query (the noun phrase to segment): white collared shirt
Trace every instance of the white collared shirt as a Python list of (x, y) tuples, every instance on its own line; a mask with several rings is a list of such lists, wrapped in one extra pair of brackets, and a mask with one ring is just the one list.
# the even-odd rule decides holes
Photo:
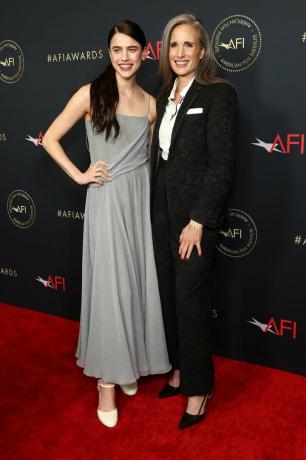
[(162, 152), (162, 158), (167, 161), (171, 142), (172, 133), (176, 118), (179, 110), (183, 102), (185, 96), (187, 92), (191, 86), (195, 78), (192, 78), (190, 82), (182, 89), (180, 91), (180, 98), (177, 104), (174, 101), (175, 93), (177, 85), (177, 78), (175, 81), (171, 92), (168, 98), (168, 103), (166, 107), (164, 115), (160, 126), (159, 133), (159, 145)]

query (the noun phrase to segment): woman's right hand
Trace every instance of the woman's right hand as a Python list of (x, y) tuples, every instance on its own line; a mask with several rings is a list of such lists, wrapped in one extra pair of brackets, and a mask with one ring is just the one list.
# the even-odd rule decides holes
[(100, 185), (104, 185), (104, 183), (110, 181), (112, 176), (111, 175), (107, 170), (108, 163), (105, 161), (100, 160), (95, 163), (90, 165), (88, 169), (83, 173), (80, 174), (82, 175), (78, 178), (77, 183), (80, 185), (84, 185), (92, 183), (96, 183)]

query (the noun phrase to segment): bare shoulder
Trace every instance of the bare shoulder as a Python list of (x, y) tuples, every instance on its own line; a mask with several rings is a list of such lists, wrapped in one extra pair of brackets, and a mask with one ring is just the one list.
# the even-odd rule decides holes
[(75, 94), (80, 100), (86, 101), (86, 99), (89, 103), (90, 99), (90, 91), (91, 83), (84, 85), (79, 88)]
[(72, 109), (76, 109), (79, 110), (84, 114), (85, 118), (89, 117), (90, 107), (90, 90), (91, 84), (86, 84), (78, 89), (74, 94), (68, 103), (68, 107), (69, 105)]

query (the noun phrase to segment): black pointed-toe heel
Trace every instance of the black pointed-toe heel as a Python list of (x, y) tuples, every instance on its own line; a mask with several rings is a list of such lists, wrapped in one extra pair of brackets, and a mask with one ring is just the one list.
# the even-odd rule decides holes
[[(208, 399), (210, 399), (212, 395), (212, 392), (204, 396), (199, 409), (198, 414), (194, 415), (190, 414), (187, 412), (184, 413), (179, 424), (179, 427), (181, 430), (185, 428), (189, 427), (202, 421), (206, 412), (206, 407)], [(203, 409), (204, 408), (202, 415), (201, 412)]]
[(180, 394), (180, 387), (174, 387), (170, 385), (167, 383), (164, 387), (160, 392), (159, 394), (159, 398), (165, 398), (177, 395), (178, 394)]

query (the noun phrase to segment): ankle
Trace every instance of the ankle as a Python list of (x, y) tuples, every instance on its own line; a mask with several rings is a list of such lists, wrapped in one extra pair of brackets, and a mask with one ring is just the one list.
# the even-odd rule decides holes
[(105, 383), (99, 379), (97, 387), (99, 395), (98, 400), (98, 410), (100, 410), (108, 412), (113, 410), (116, 409), (116, 402), (115, 385), (113, 384), (109, 384)]
[(97, 386), (98, 391), (102, 389), (102, 388), (109, 389), (114, 389), (115, 385), (116, 384), (104, 382), (103, 379), (98, 379)]
[(180, 385), (180, 371), (176, 369), (175, 369), (172, 374), (169, 380), (169, 384), (174, 387), (179, 387)]
[(187, 405), (186, 412), (187, 412), (193, 415), (199, 415), (205, 412), (205, 410), (208, 398), (208, 395), (198, 395), (196, 396), (192, 396), (188, 397), (187, 401)]

